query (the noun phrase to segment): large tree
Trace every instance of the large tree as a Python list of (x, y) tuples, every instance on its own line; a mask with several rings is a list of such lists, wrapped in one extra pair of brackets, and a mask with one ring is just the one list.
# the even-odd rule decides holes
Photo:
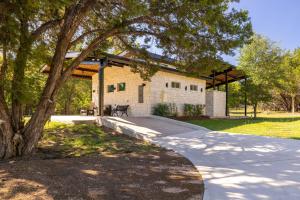
[[(251, 25), (246, 11), (239, 11), (231, 8), (231, 3), (237, 0), (195, 1), (178, 0), (170, 1), (110, 0), (47, 0), (49, 1), (39, 0), (13, 1), (5, 0), (0, 3), (1, 35), (0, 39), (3, 56), (3, 61), (1, 67), (0, 110), (0, 158), (7, 158), (31, 153), (41, 137), (44, 125), (54, 111), (57, 93), (62, 86), (70, 76), (72, 72), (86, 57), (96, 50), (105, 50), (114, 44), (125, 50), (131, 51), (133, 55), (149, 59), (146, 49), (152, 44), (161, 49), (165, 56), (169, 56), (178, 61), (172, 63), (184, 70), (195, 74), (204, 72), (210, 66), (222, 65), (220, 54), (232, 54), (233, 50), (245, 43), (251, 34)], [(23, 120), (24, 94), (23, 86), (28, 63), (34, 56), (33, 51), (41, 45), (49, 46), (50, 59), (44, 59), (51, 69), (35, 110), (28, 123), (24, 124)], [(78, 47), (78, 44), (82, 50), (79, 55), (71, 60), (65, 60), (65, 56), (68, 51)], [(136, 71), (144, 75), (153, 74), (154, 70), (145, 64), (136, 66)], [(5, 100), (7, 96), (11, 96), (11, 105)], [(5, 91), (5, 85), (10, 85), (10, 92)], [(143, 45), (137, 45), (137, 41), (143, 39)], [(7, 77), (11, 71), (12, 78)]]
[(287, 52), (285, 56), (281, 67), (283, 72), (282, 75), (283, 75), (280, 80), (280, 84), (279, 88), (281, 95), (285, 96), (289, 96), (291, 100), (291, 112), (294, 113), (295, 111), (295, 102), (296, 94), (297, 96), (300, 92), (300, 49), (297, 49), (293, 52)]

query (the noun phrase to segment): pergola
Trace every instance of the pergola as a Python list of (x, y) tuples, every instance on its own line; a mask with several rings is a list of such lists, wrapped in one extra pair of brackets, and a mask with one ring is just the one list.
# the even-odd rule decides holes
[[(230, 83), (244, 79), (244, 84), (248, 83), (247, 82), (247, 78), (243, 71), (236, 69), (236, 67), (234, 66), (230, 66), (230, 67), (222, 71), (212, 71), (212, 75), (211, 73), (209, 76), (210, 79), (206, 81), (206, 89), (211, 89), (215, 90), (217, 86), (218, 90), (220, 85), (225, 85), (226, 99), (226, 116), (229, 116), (229, 110), (228, 103), (229, 91), (228, 84)], [(247, 116), (247, 96), (245, 91), (244, 109), (245, 107), (244, 112), (245, 116)]]
[[(115, 55), (106, 53), (101, 53), (101, 54), (89, 56), (72, 72), (72, 76), (74, 77), (86, 79), (92, 79), (92, 76), (97, 73), (99, 74), (99, 113), (102, 117), (103, 114), (104, 100), (104, 69), (107, 67), (117, 66), (118, 67), (130, 66), (134, 63), (144, 62), (141, 60), (135, 60), (122, 56)], [(201, 76), (197, 77), (206, 80), (206, 89), (215, 89), (222, 85), (225, 85), (226, 99), (226, 116), (229, 116), (228, 100), (229, 92), (228, 84), (237, 81), (244, 79), (246, 84), (246, 77), (242, 71), (237, 69), (233, 65), (222, 71), (212, 71), (211, 75), (205, 76)], [(187, 75), (188, 73), (177, 70), (175, 67), (171, 67), (167, 65), (158, 65), (159, 69), (167, 72), (179, 74), (183, 74)], [(67, 53), (66, 59), (70, 59), (76, 57), (80, 53), (78, 52)], [(40, 70), (44, 73), (50, 73), (50, 67), (46, 65)], [(245, 92), (245, 117), (247, 114), (247, 97)], [(158, 55), (154, 54), (157, 61), (164, 63), (163, 59), (160, 60)], [(152, 65), (157, 67), (157, 63)]]

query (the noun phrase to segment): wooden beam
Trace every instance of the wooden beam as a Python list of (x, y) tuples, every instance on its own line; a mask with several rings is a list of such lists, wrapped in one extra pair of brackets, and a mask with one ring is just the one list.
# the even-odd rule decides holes
[(98, 73), (98, 70), (93, 69), (89, 69), (80, 67), (76, 67), (78, 68), (75, 68), (75, 70), (87, 71), (88, 72)]
[[(234, 79), (228, 80), (228, 83), (231, 83), (242, 79), (246, 77), (245, 76), (241, 76), (243, 77), (240, 77), (236, 79)], [(215, 86), (223, 85), (225, 83), (223, 82), (221, 83), (215, 84)], [(207, 89), (214, 88), (212, 86), (208, 86), (208, 87), (205, 88)]]
[(91, 80), (93, 78), (91, 76), (87, 76), (81, 75), (72, 74), (71, 76), (75, 78), (78, 78)]
[(221, 75), (225, 73), (225, 72), (229, 72), (233, 70), (233, 68), (231, 67), (221, 72), (216, 72), (214, 69), (214, 73), (209, 76), (211, 77)]

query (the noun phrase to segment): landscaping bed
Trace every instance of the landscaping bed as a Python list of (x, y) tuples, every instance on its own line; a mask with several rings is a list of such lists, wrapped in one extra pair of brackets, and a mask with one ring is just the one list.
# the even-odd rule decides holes
[(181, 121), (185, 121), (186, 123), (186, 121), (197, 120), (206, 120), (211, 118), (208, 116), (204, 116), (204, 115), (202, 116), (174, 116), (168, 117), (168, 118)]
[(111, 200), (122, 199), (202, 199), (204, 188), (201, 176), (192, 164), (185, 158), (175, 153), (129, 137), (117, 133), (107, 129), (102, 129), (94, 125), (70, 125), (55, 123), (48, 124), (35, 156), (19, 159), (0, 162), (0, 199), (107, 199)]

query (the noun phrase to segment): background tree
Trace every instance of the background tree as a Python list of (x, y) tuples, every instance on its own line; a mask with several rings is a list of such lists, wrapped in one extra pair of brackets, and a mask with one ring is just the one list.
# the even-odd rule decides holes
[[(67, 0), (51, 1), (29, 0), (25, 1), (5, 1), (1, 3), (1, 18), (0, 31), (6, 36), (0, 40), (3, 51), (3, 62), (1, 66), (1, 80), (7, 79), (7, 71), (11, 70), (12, 78), (10, 82), (3, 82), (2, 86), (11, 84), (11, 90), (7, 92), (0, 88), (0, 118), (2, 122), (0, 126), (0, 158), (7, 158), (31, 153), (41, 137), (44, 125), (54, 111), (58, 92), (70, 76), (72, 72), (85, 58), (96, 50), (101, 52), (111, 48), (112, 44), (117, 43), (125, 50), (130, 51), (134, 55), (149, 61), (149, 57), (146, 51), (150, 44), (162, 49), (164, 55), (175, 59), (174, 65), (195, 75), (209, 70), (209, 66), (221, 66), (221, 54), (232, 54), (234, 49), (243, 45), (252, 33), (247, 12), (229, 8), (230, 3), (237, 0), (199, 1), (192, 1), (178, 0), (174, 1), (104, 0), (81, 0), (71, 1)], [(49, 47), (50, 59), (45, 59), (45, 63), (49, 64), (51, 70), (42, 91), (34, 112), (27, 124), (23, 123), (24, 93), (29, 92), (23, 88), (27, 71), (35, 49), (42, 45)], [(157, 70), (146, 63), (142, 65), (133, 65), (136, 72), (140, 72), (144, 78), (152, 74)], [(71, 60), (65, 60), (65, 56), (68, 51), (78, 47), (79, 44), (82, 51), (78, 56)], [(145, 39), (140, 47), (135, 44), (141, 38)], [(7, 96), (11, 96), (11, 105), (5, 100)]]
[(283, 52), (280, 47), (276, 45), (276, 43), (263, 36), (255, 34), (251, 37), (251, 42), (243, 47), (240, 52), (238, 67), (245, 72), (247, 76), (251, 77), (252, 82), (258, 85), (262, 85), (271, 89), (278, 86), (280, 84), (279, 81), (282, 77), (283, 70), (281, 66), (283, 58)]
[(280, 84), (279, 88), (281, 92), (284, 96), (289, 96), (291, 99), (291, 112), (294, 113), (295, 111), (295, 99), (297, 94), (299, 94), (300, 90), (300, 49), (297, 49), (293, 52), (287, 52), (285, 56), (281, 67), (282, 67), (283, 75), (280, 80)]
[(246, 90), (247, 90), (248, 98), (249, 103), (253, 106), (254, 112), (254, 117), (256, 117), (257, 107), (259, 103), (265, 103), (270, 101), (271, 91), (280, 86), (280, 80), (282, 80), (283, 72), (283, 68), (281, 67), (283, 58), (283, 53), (281, 49), (273, 42), (266, 38), (260, 35), (254, 35), (252, 38), (250, 43), (244, 46), (241, 50), (239, 60), (238, 68), (244, 71), (248, 78)]
[(242, 84), (241, 87), (242, 94), (246, 92), (247, 96), (247, 104), (252, 106), (253, 108), (254, 118), (258, 117), (257, 116), (257, 109), (259, 104), (262, 103), (268, 103), (272, 99), (271, 92), (268, 87), (263, 86), (265, 85), (254, 83), (251, 78), (247, 80), (246, 87), (245, 84)]
[(90, 80), (81, 79), (75, 78), (70, 78), (62, 87), (58, 94), (57, 99), (57, 103), (55, 113), (66, 115), (74, 114), (78, 114), (80, 111), (80, 109), (90, 109), (91, 107), (91, 97), (92, 91), (91, 86), (92, 84)]

